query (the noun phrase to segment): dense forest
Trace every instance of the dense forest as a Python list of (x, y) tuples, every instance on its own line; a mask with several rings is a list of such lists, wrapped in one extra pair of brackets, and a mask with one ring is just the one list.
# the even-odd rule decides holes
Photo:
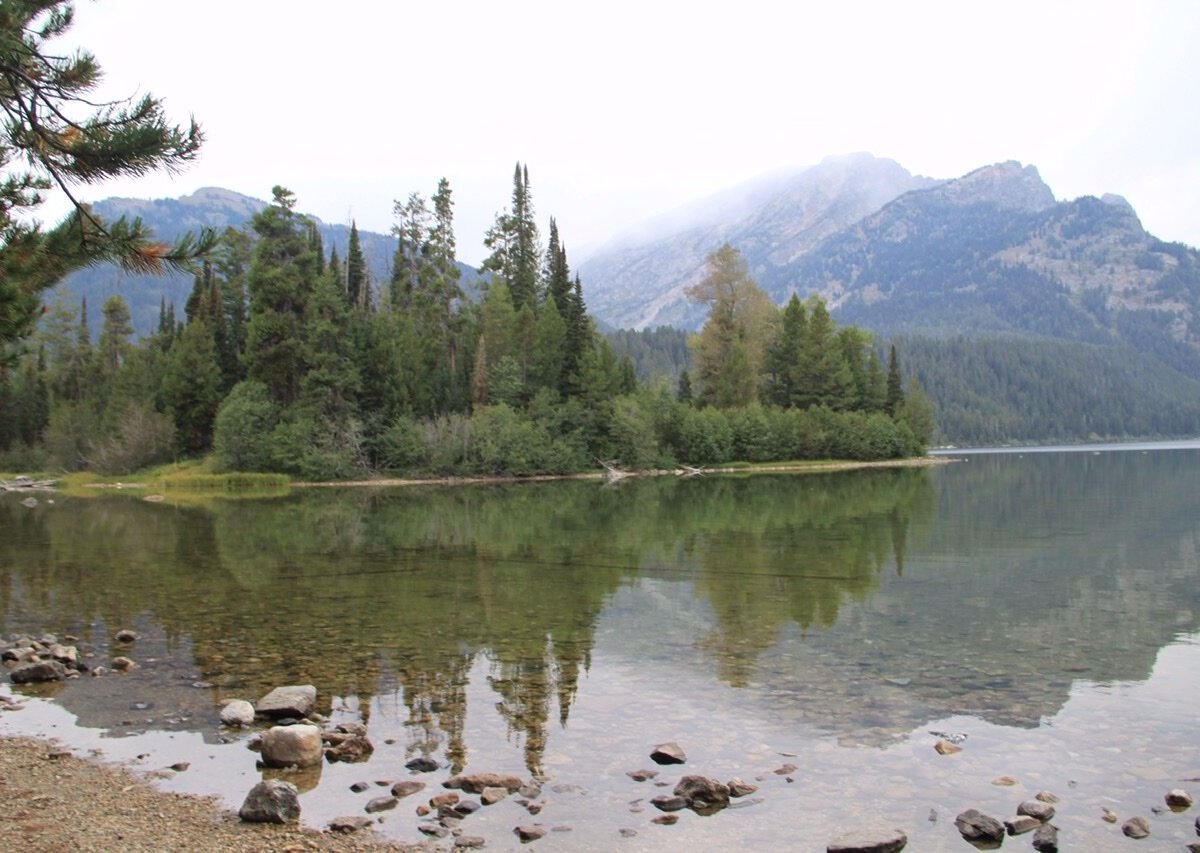
[(0, 469), (90, 470), (120, 475), (163, 461), (210, 454), (217, 469), (282, 472), (312, 480), (392, 473), (417, 475), (561, 473), (593, 469), (601, 459), (629, 468), (813, 458), (890, 458), (920, 453), (933, 432), (932, 413), (920, 389), (904, 388), (894, 348), (886, 372), (868, 333), (854, 327), (838, 328), (818, 298), (777, 309), (749, 277), (737, 251), (726, 245), (709, 256), (709, 273), (691, 295), (710, 311), (710, 321), (690, 342), (697, 375), (682, 372), (677, 383), (639, 383), (631, 356), (618, 357), (587, 312), (580, 278), (573, 274), (554, 218), (544, 245), (536, 222), (527, 168), (517, 164), (511, 201), (488, 231), (481, 292), (474, 299), (460, 286), (450, 185), (443, 179), (430, 199), (415, 193), (395, 205), (395, 251), (386, 280), (372, 275), (353, 225), (344, 257), (325, 250), (318, 227), (295, 209), (296, 198), (285, 188), (242, 229), (227, 229), (196, 277), (182, 318), (164, 300), (156, 333), (135, 340), (128, 305), (120, 295), (105, 300), (98, 338), (93, 341), (86, 305), (55, 300), (19, 361), (0, 374)]

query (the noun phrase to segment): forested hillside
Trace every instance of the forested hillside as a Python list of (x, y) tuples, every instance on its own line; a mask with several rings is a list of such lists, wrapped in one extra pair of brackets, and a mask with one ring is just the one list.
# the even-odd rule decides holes
[[(161, 298), (154, 331), (136, 340), (129, 305), (119, 294), (104, 299), (95, 343), (89, 306), (64, 289), (16, 368), (0, 374), (0, 467), (128, 473), (167, 460), (208, 455), (217, 470), (280, 472), (308, 479), (356, 478), (386, 473), (412, 475), (520, 475), (591, 470), (603, 464), (635, 468), (814, 458), (881, 459), (921, 453), (933, 432), (932, 414), (919, 389), (905, 390), (893, 350), (887, 375), (866, 331), (836, 325), (819, 298), (777, 309), (747, 273), (738, 251), (727, 245), (709, 256), (709, 273), (692, 294), (713, 315), (695, 340), (696, 377), (683, 373), (676, 383), (639, 384), (631, 357), (618, 357), (588, 314), (581, 279), (571, 272), (555, 220), (550, 218), (545, 245), (534, 216), (527, 169), (517, 165), (511, 200), (487, 234), (480, 298), (467, 298), (456, 256), (452, 191), (444, 179), (429, 199), (414, 194), (396, 208), (395, 238), (386, 278), (371, 269), (358, 229), (351, 226), (344, 251), (326, 248), (319, 224), (297, 212), (297, 199), (284, 187), (240, 229), (225, 228), (216, 252), (195, 275), (182, 311)], [(680, 359), (677, 338), (668, 362)]]

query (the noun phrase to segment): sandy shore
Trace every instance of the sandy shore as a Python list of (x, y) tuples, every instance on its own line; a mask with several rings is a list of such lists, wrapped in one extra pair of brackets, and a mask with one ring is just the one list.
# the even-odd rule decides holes
[(368, 831), (350, 835), (317, 832), (294, 825), (245, 824), (211, 800), (164, 792), (125, 769), (78, 757), (50, 741), (0, 737), (0, 836), (9, 850), (50, 851), (219, 851), (413, 851), (433, 848), (384, 842)]

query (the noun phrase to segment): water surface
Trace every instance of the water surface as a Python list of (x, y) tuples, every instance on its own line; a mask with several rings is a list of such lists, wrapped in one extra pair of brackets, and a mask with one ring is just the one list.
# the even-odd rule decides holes
[[(500, 850), (519, 847), (511, 828), (532, 821), (571, 830), (543, 840), (558, 849), (823, 848), (841, 829), (880, 822), (907, 830), (912, 850), (965, 850), (952, 821), (967, 806), (1007, 818), (1021, 800), (1044, 788), (1059, 794), (1063, 849), (1104, 849), (1127, 841), (1099, 817), (1103, 808), (1151, 817), (1153, 834), (1140, 849), (1174, 849), (1195, 838), (1191, 815), (1151, 814), (1166, 791), (1200, 775), (1194, 710), (1200, 697), (1200, 449), (1146, 447), (1133, 452), (971, 454), (940, 468), (582, 483), (298, 492), (285, 498), (175, 506), (119, 495), (26, 506), (0, 495), (0, 606), (4, 634), (74, 634), (106, 665), (119, 627), (137, 629), (134, 672), (16, 691), (43, 699), (0, 717), (0, 732), (45, 734), (153, 772), (172, 790), (217, 794), (234, 809), (261, 774), (242, 734), (220, 727), (217, 704), (224, 698), (257, 698), (278, 683), (313, 683), (330, 718), (366, 721), (377, 750), (368, 764), (333, 764), (299, 776), (305, 820), (314, 825), (361, 810), (382, 788), (355, 795), (349, 784), (407, 778), (406, 760), (430, 754), (446, 769), (420, 777), (435, 787), (452, 771), (510, 770), (545, 779), (544, 808), (535, 819), (512, 798), (469, 817), (463, 828)], [(634, 783), (625, 773), (650, 766), (650, 748), (669, 739), (685, 746), (688, 771), (759, 784), (750, 804), (705, 818), (685, 811), (676, 826), (653, 826), (655, 782)], [(383, 814), (379, 830), (396, 839), (419, 840), (414, 798)], [(962, 754), (938, 756), (931, 731), (967, 733)], [(158, 772), (179, 760), (192, 763), (183, 773)], [(674, 784), (682, 770), (663, 768), (659, 778)], [(1012, 788), (991, 784), (1003, 774), (1019, 780)]]

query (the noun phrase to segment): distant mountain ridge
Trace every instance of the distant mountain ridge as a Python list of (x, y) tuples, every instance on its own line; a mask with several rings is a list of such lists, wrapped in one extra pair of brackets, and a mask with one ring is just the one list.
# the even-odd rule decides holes
[[(207, 227), (222, 232), (226, 227), (244, 228), (269, 202), (222, 188), (206, 187), (179, 198), (145, 199), (114, 197), (98, 201), (92, 206), (102, 218), (110, 220), (122, 216), (141, 217), (159, 238), (171, 241), (188, 232)], [(140, 336), (156, 330), (162, 298), (175, 306), (179, 317), (193, 286), (193, 276), (182, 274), (154, 276), (130, 274), (111, 264), (105, 264), (71, 273), (60, 286), (73, 295), (87, 297), (90, 329), (97, 335), (101, 326), (101, 310), (104, 300), (113, 295), (121, 295), (129, 305), (135, 330)], [(369, 273), (376, 288), (390, 280), (396, 237), (360, 229), (360, 239)], [(309, 216), (319, 227), (327, 255), (334, 247), (345, 260), (350, 229), (348, 225), (323, 223), (318, 217)], [(472, 288), (479, 277), (474, 267), (459, 263), (464, 288)]]
[(906, 192), (937, 184), (933, 179), (913, 175), (893, 161), (862, 154), (827, 158), (814, 167), (772, 175), (720, 194), (644, 226), (654, 237), (619, 237), (580, 264), (580, 273), (589, 294), (589, 305), (602, 321), (619, 328), (645, 328), (657, 325), (696, 327), (704, 321), (701, 308), (688, 304), (683, 290), (703, 277), (706, 255), (726, 241), (738, 247), (759, 280), (814, 249), (822, 240), (851, 225)]

